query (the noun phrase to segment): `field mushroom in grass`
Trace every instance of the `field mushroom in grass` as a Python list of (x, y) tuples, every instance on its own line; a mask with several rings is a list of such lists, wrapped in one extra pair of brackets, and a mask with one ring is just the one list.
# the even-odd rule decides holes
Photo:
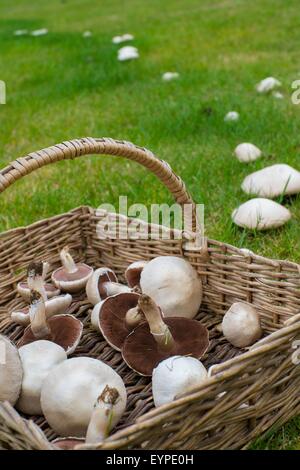
[[(68, 309), (72, 302), (72, 296), (69, 294), (63, 294), (65, 295), (60, 295), (56, 297), (53, 297), (45, 302), (46, 315), (47, 319), (55, 315), (62, 314)], [(30, 324), (30, 307), (20, 308), (22, 309), (14, 310), (11, 314), (11, 319), (13, 322), (23, 326), (26, 326)]]
[(25, 345), (41, 339), (52, 341), (62, 347), (68, 355), (73, 353), (80, 341), (83, 329), (83, 325), (78, 319), (71, 315), (65, 314), (61, 315), (57, 315), (47, 319), (46, 314), (45, 304), (40, 293), (36, 291), (32, 291), (31, 297), (30, 316), (30, 325), (27, 326), (22, 337), (18, 343), (19, 348)]
[[(125, 386), (120, 376), (110, 367), (101, 361), (96, 359), (85, 357), (76, 357), (63, 362), (54, 368), (48, 375), (43, 383), (41, 397), (41, 404), (44, 415), (52, 429), (61, 436), (85, 437), (90, 442), (100, 442), (118, 422), (122, 416), (126, 407), (127, 396)], [(97, 402), (97, 408), (94, 407)]]
[(24, 373), (23, 374), (22, 386), (21, 391), (16, 407), (18, 410), (26, 414), (33, 415), (38, 415), (42, 414), (40, 399), (42, 384), (51, 369), (61, 362), (67, 359), (66, 351), (60, 346), (50, 341), (40, 340), (19, 348), (19, 352), (22, 363)]
[(264, 168), (249, 175), (245, 178), (241, 186), (244, 192), (248, 194), (254, 194), (261, 197), (272, 198), (282, 195), (290, 195), (300, 193), (300, 172), (286, 164), (276, 164)]
[(106, 298), (113, 295), (124, 292), (131, 292), (131, 289), (129, 287), (118, 282), (117, 276), (115, 275), (114, 271), (107, 267), (102, 267), (95, 270), (88, 280), (86, 287), (86, 292), (89, 302), (93, 305), (95, 305)]
[(179, 396), (186, 393), (206, 381), (208, 377), (207, 370), (199, 360), (193, 357), (179, 356), (172, 356), (159, 363), (157, 367), (153, 370), (152, 377), (152, 392), (155, 406), (157, 407), (172, 402)]
[(60, 294), (60, 290), (56, 288), (53, 284), (49, 283), (45, 283), (45, 279), (49, 270), (49, 263), (45, 262), (33, 262), (28, 265), (27, 271), (27, 282), (19, 282), (17, 286), (17, 290), (18, 292), (26, 302), (30, 302), (30, 290), (33, 289), (40, 291), (42, 293), (44, 300), (49, 299)]
[(261, 157), (262, 153), (260, 149), (254, 145), (250, 143), (242, 143), (238, 145), (237, 146), (234, 151), (235, 155), (240, 162), (249, 162), (254, 161)]
[(124, 360), (128, 366), (141, 375), (151, 376), (153, 369), (163, 360), (171, 356), (178, 355), (189, 355), (198, 359), (202, 357), (209, 345), (208, 329), (198, 321), (182, 317), (175, 317), (163, 318), (160, 309), (149, 296), (142, 294), (139, 299), (138, 305), (145, 317), (146, 321), (137, 326), (127, 337), (123, 343), (122, 354)]
[(141, 274), (140, 284), (142, 292), (150, 296), (161, 309), (165, 317), (176, 316), (192, 318), (197, 314), (202, 300), (202, 283), (196, 271), (189, 262), (182, 258), (171, 256), (161, 256), (153, 259), (145, 266)]
[(84, 263), (75, 263), (72, 257), (69, 252), (69, 248), (67, 246), (61, 250), (60, 255), (61, 261), (63, 266), (55, 270), (52, 274), (52, 281), (56, 287), (63, 291), (70, 293), (77, 293), (81, 291), (85, 288), (89, 278), (93, 272), (93, 268), (92, 268)]
[(23, 370), (21, 361), (17, 347), (6, 337), (0, 334), (0, 402), (8, 401), (13, 406), (16, 402), (20, 394), (23, 374)]
[(256, 89), (258, 93), (268, 93), (276, 88), (281, 86), (281, 82), (277, 79), (273, 77), (267, 77), (259, 82), (256, 86)]
[(109, 297), (101, 302), (97, 311), (97, 315), (94, 313), (93, 323), (101, 332), (106, 341), (116, 350), (120, 351), (125, 340), (129, 333), (140, 323), (145, 320), (144, 316), (138, 306), (138, 302), (140, 295), (136, 293), (122, 293)]
[(235, 302), (229, 309), (223, 317), (222, 326), (223, 334), (232, 345), (239, 348), (244, 348), (251, 345), (262, 336), (262, 332), (259, 315), (255, 308), (250, 304), (245, 302)]
[(130, 288), (140, 287), (140, 282), (141, 274), (144, 268), (148, 263), (149, 262), (141, 260), (132, 263), (128, 266), (125, 272), (125, 278), (128, 285)]
[(232, 212), (232, 219), (234, 223), (241, 227), (256, 230), (265, 230), (278, 227), (284, 225), (291, 217), (290, 211), (281, 205), (271, 200), (263, 198), (254, 198), (244, 203)]

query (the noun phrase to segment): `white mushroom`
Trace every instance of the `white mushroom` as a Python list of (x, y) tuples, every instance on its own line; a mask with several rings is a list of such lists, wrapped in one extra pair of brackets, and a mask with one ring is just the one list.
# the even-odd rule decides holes
[(105, 407), (101, 407), (100, 412), (101, 416), (99, 430), (99, 442), (102, 437), (100, 431), (106, 429), (112, 429), (119, 421), (126, 407), (126, 390), (123, 382), (120, 376), (110, 367), (99, 360), (86, 357), (76, 357), (63, 362), (57, 366), (49, 373), (42, 386), (41, 401), (42, 409), (46, 419), (53, 430), (61, 436), (66, 436), (85, 437), (90, 422), (95, 403), (107, 387), (119, 395), (114, 404), (113, 413), (105, 414)]
[(20, 348), (19, 352), (21, 359), (24, 373), (23, 377), (21, 393), (18, 401), (15, 407), (22, 412), (31, 415), (41, 415), (42, 411), (40, 401), (41, 390), (44, 379), (45, 379), (50, 371), (58, 364), (67, 359), (66, 353), (62, 347), (52, 342), (44, 340), (40, 340), (26, 345)]
[[(64, 314), (71, 304), (72, 302), (72, 297), (69, 293), (64, 295), (61, 295), (50, 299), (45, 301), (46, 318), (48, 319), (55, 315)], [(11, 314), (11, 319), (13, 322), (23, 326), (28, 326), (30, 323), (30, 317), (29, 313), (30, 311), (30, 307), (26, 307), (26, 308), (13, 311)]]
[(264, 79), (256, 85), (256, 90), (260, 93), (267, 93), (280, 86), (281, 86), (281, 82), (275, 78), (273, 77), (268, 77)]
[(254, 194), (261, 197), (272, 198), (282, 195), (288, 195), (295, 194), (300, 192), (300, 172), (286, 164), (276, 164), (265, 168), (264, 168), (249, 175), (245, 178), (241, 186), (244, 192), (248, 194)]
[(260, 198), (255, 198), (246, 202), (233, 211), (232, 215), (232, 219), (234, 223), (241, 227), (250, 229), (263, 230), (279, 227), (286, 223), (291, 217), (290, 211), (281, 205), (268, 199)]
[(59, 295), (60, 291), (56, 287), (51, 284), (45, 283), (46, 276), (49, 270), (49, 263), (45, 262), (32, 262), (28, 265), (27, 272), (27, 282), (19, 282), (17, 286), (17, 291), (23, 298), (26, 302), (30, 302), (30, 293), (31, 289), (38, 290), (42, 295), (45, 302), (49, 298)]
[(150, 296), (161, 309), (165, 317), (171, 316), (173, 317), (177, 316), (189, 318), (193, 318), (198, 312), (202, 299), (202, 282), (196, 271), (191, 264), (182, 258), (171, 256), (162, 256), (152, 259), (142, 270), (140, 283), (142, 292)]
[(119, 44), (123, 42), (130, 41), (134, 39), (134, 36), (132, 34), (126, 33), (124, 35), (118, 36), (113, 37), (112, 42), (115, 44)]
[(41, 36), (48, 34), (48, 29), (44, 28), (40, 28), (42, 29), (35, 30), (30, 33), (31, 35), (36, 37)]
[(162, 76), (162, 80), (165, 81), (169, 81), (179, 78), (179, 73), (175, 72), (165, 72)]
[(88, 38), (92, 36), (92, 32), (88, 30), (86, 31), (84, 31), (82, 35), (84, 38)]
[(234, 346), (240, 348), (244, 348), (251, 345), (262, 336), (262, 332), (259, 315), (256, 310), (251, 304), (242, 302), (235, 302), (229, 309), (223, 317), (222, 326), (223, 333), (227, 340)]
[(121, 293), (130, 292), (132, 291), (128, 286), (118, 283), (117, 278), (115, 274), (111, 269), (106, 267), (102, 267), (95, 270), (88, 280), (86, 287), (86, 293), (89, 301), (92, 305), (96, 305), (107, 297)]
[(21, 361), (18, 350), (15, 346), (7, 337), (0, 335), (0, 402), (4, 401), (8, 401), (11, 405), (15, 404), (19, 396), (22, 382), (23, 370)]
[(84, 263), (75, 263), (70, 253), (69, 252), (69, 247), (65, 247), (61, 250), (60, 255), (61, 261), (63, 266), (59, 268), (52, 273), (52, 281), (57, 287), (63, 291), (70, 293), (75, 293), (79, 292), (86, 287), (89, 277), (93, 274), (93, 269), (89, 266)]
[(152, 390), (154, 402), (156, 407), (169, 403), (175, 400), (178, 396), (188, 392), (196, 387), (206, 381), (208, 377), (206, 368), (203, 365), (198, 359), (192, 357), (178, 356), (172, 356), (159, 363), (159, 365), (153, 370), (152, 377)]
[(118, 60), (121, 61), (125, 61), (139, 58), (139, 53), (137, 48), (132, 46), (125, 46), (118, 50)]
[(254, 145), (250, 143), (241, 143), (235, 148), (234, 152), (239, 161), (244, 162), (250, 162), (255, 160), (261, 157), (262, 153), (260, 149)]
[(234, 121), (238, 121), (240, 116), (238, 112), (234, 111), (231, 111), (229, 112), (225, 115), (224, 120), (226, 122)]
[(128, 286), (132, 288), (141, 286), (140, 285), (140, 281), (141, 273), (145, 266), (147, 265), (148, 261), (140, 260), (132, 263), (128, 266), (125, 272), (125, 278), (128, 285)]

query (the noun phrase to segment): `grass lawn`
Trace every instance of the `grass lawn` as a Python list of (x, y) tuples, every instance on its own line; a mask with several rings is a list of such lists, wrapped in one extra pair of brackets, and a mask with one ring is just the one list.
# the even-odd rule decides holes
[[(147, 1), (131, 0), (0, 0), (1, 76), (7, 86), (7, 104), (0, 107), (0, 163), (3, 167), (10, 161), (27, 153), (65, 140), (86, 136), (107, 136), (130, 141), (149, 148), (172, 165), (173, 169), (183, 178), (197, 203), (205, 203), (206, 235), (275, 258), (288, 258), (300, 263), (300, 197), (287, 198), (285, 202), (294, 217), (284, 228), (254, 235), (240, 230), (232, 225), (230, 216), (233, 208), (248, 199), (239, 186), (248, 173), (277, 162), (287, 163), (299, 169), (300, 145), (299, 123), (300, 107), (291, 103), (291, 82), (300, 78), (299, 46), (300, 42), (299, 0), (151, 0)], [(119, 194), (128, 195), (129, 203), (153, 203), (172, 202), (170, 197), (160, 183), (138, 166), (123, 160), (93, 157), (84, 161), (76, 160), (45, 168), (16, 184), (1, 196), (0, 230), (28, 224), (36, 220), (66, 211), (82, 204), (97, 206), (104, 202), (117, 203)], [(300, 427), (300, 418), (252, 447), (257, 448), (296, 448)], [(140, 50), (140, 60), (122, 63), (116, 60), (118, 47), (111, 42), (112, 36), (127, 32), (134, 34), (136, 38), (133, 44)], [(252, 142), (264, 150), (265, 158), (244, 166), (231, 155), (234, 147), (242, 141)], [(284, 99), (258, 95), (254, 89), (256, 83), (271, 74), (283, 82)], [(49, 28), (49, 34), (41, 37), (14, 36), (13, 31), (19, 29), (38, 29)], [(240, 112), (240, 121), (233, 123), (224, 123), (224, 116), (230, 109)], [(161, 75), (167, 71), (178, 71), (180, 78), (171, 82), (162, 82)], [(84, 30), (91, 30), (94, 35), (89, 38), (81, 37)]]

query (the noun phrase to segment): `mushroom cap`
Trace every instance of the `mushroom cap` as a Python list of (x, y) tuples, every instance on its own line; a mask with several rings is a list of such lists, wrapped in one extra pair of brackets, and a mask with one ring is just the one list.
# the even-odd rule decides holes
[(128, 327), (126, 323), (125, 318), (127, 311), (137, 306), (140, 295), (136, 293), (122, 293), (107, 298), (102, 303), (99, 310), (99, 314), (98, 318), (100, 331), (107, 342), (116, 350), (120, 351), (127, 336), (132, 330), (132, 328)]
[(102, 305), (105, 300), (104, 300), (102, 301), (101, 301), (94, 306), (91, 315), (91, 323), (94, 328), (98, 331), (100, 332), (99, 322), (99, 318), (100, 312)]
[[(19, 282), (17, 286), (17, 290), (18, 292), (26, 302), (30, 302), (30, 289), (27, 283), (28, 282)], [(57, 287), (52, 284), (48, 283), (45, 283), (44, 285), (48, 299), (50, 299), (54, 297), (59, 296), (60, 292), (60, 291)]]
[(288, 195), (295, 194), (300, 192), (300, 172), (286, 164), (275, 164), (256, 171), (245, 177), (242, 183), (241, 187), (246, 194), (254, 194), (260, 197), (273, 198), (283, 194)]
[(164, 323), (168, 326), (175, 341), (175, 346), (168, 352), (159, 350), (157, 343), (150, 332), (149, 326), (147, 322), (143, 323), (138, 326), (128, 335), (123, 344), (122, 353), (123, 358), (129, 367), (141, 375), (147, 376), (151, 376), (153, 370), (160, 362), (169, 357), (176, 355), (188, 355), (198, 359), (202, 357), (209, 345), (209, 336), (207, 328), (198, 321), (182, 317), (164, 318)]
[[(46, 313), (46, 317), (49, 318), (55, 315), (61, 314), (65, 313), (65, 312), (72, 302), (72, 296), (69, 294), (60, 295), (49, 299), (45, 302)], [(16, 310), (11, 313), (11, 317), (12, 321), (16, 323), (21, 325), (26, 326), (30, 324), (30, 314), (29, 316), (30, 306), (24, 308)]]
[[(66, 351), (67, 355), (72, 354), (76, 348), (80, 341), (82, 334), (83, 329), (83, 325), (80, 320), (71, 315), (66, 314), (64, 315), (59, 315), (49, 318), (47, 322), (51, 332), (51, 336), (48, 336), (42, 339), (50, 341), (59, 345)], [(31, 343), (37, 341), (31, 329), (30, 324), (25, 330), (22, 337), (18, 343), (18, 347), (21, 348), (21, 347)]]
[(58, 289), (67, 292), (71, 293), (75, 293), (79, 292), (85, 288), (88, 281), (93, 272), (93, 268), (83, 263), (79, 263), (75, 266), (77, 267), (77, 271), (73, 273), (69, 273), (63, 266), (55, 270), (52, 274), (52, 281)]
[(235, 148), (234, 152), (238, 160), (242, 162), (250, 162), (255, 160), (261, 157), (262, 153), (260, 149), (258, 147), (251, 143), (241, 143)]
[(232, 212), (232, 221), (240, 227), (257, 230), (265, 230), (281, 226), (287, 222), (291, 217), (291, 212), (286, 208), (278, 203), (268, 199), (262, 198), (253, 198), (242, 204)]
[(250, 304), (242, 302), (235, 302), (230, 308), (223, 317), (222, 326), (223, 333), (227, 340), (234, 346), (240, 348), (246, 347), (251, 345), (262, 336), (262, 332), (259, 315), (254, 307)]
[(31, 415), (38, 415), (42, 414), (40, 399), (42, 384), (44, 380), (52, 368), (61, 362), (67, 359), (67, 355), (64, 349), (58, 345), (50, 341), (43, 340), (39, 340), (19, 348), (19, 352), (24, 372), (23, 377), (21, 392), (17, 403), (16, 408), (22, 412)]
[(6, 337), (0, 334), (0, 401), (8, 401), (13, 406), (16, 402), (19, 396), (21, 389), (23, 373), (23, 368), (17, 347)]
[(203, 365), (198, 359), (192, 357), (178, 356), (172, 356), (159, 363), (157, 367), (153, 370), (152, 377), (152, 390), (154, 402), (156, 407), (169, 403), (175, 400), (177, 396), (185, 393), (206, 381), (208, 376), (206, 368)]
[(103, 267), (95, 270), (92, 275), (89, 279), (86, 286), (86, 292), (88, 299), (91, 304), (95, 305), (101, 301), (102, 299), (106, 297), (106, 292), (102, 286), (105, 282), (116, 282), (118, 281), (114, 271), (107, 267)]
[(53, 446), (61, 450), (74, 450), (74, 448), (78, 445), (83, 444), (85, 443), (85, 439), (81, 438), (69, 437), (65, 437), (67, 438), (58, 438), (51, 442)]
[(92, 358), (84, 357), (76, 357), (63, 362), (57, 366), (49, 373), (44, 382), (42, 387), (41, 400), (42, 409), (46, 419), (53, 430), (61, 436), (85, 437), (94, 407), (95, 402), (106, 386), (107, 385), (116, 388), (120, 396), (114, 407), (114, 411), (112, 421), (112, 426), (115, 426), (121, 417), (126, 407), (126, 390), (122, 379), (113, 369), (101, 361)]
[(131, 263), (128, 267), (125, 272), (125, 278), (129, 287), (133, 288), (140, 285), (140, 281), (141, 273), (148, 262), (143, 260), (142, 260)]
[(141, 279), (140, 283), (142, 292), (150, 296), (162, 310), (165, 317), (180, 317), (193, 318), (198, 312), (202, 299), (202, 283), (196, 271), (191, 264), (182, 258), (171, 256), (162, 256), (153, 259), (146, 265), (141, 274)]

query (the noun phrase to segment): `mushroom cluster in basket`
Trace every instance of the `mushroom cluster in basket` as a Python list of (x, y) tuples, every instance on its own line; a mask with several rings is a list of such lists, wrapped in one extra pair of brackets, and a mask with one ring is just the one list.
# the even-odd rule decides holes
[[(101, 443), (120, 420), (126, 408), (127, 394), (123, 380), (113, 368), (98, 359), (80, 356), (77, 349), (76, 357), (68, 358), (80, 343), (84, 329), (81, 321), (69, 313), (75, 300), (72, 296), (86, 292), (87, 301), (92, 305), (91, 324), (100, 342), (104, 338), (111, 347), (120, 352), (125, 363), (138, 374), (152, 377), (152, 390), (154, 405), (161, 406), (169, 403), (209, 380), (210, 373), (199, 360), (209, 349), (209, 332), (205, 325), (195, 318), (199, 311), (204, 293), (201, 279), (190, 263), (183, 258), (172, 256), (160, 256), (149, 261), (138, 260), (128, 266), (124, 275), (127, 285), (119, 283), (116, 275), (112, 269), (103, 266), (96, 269), (84, 263), (76, 263), (66, 246), (60, 251), (61, 267), (52, 272), (50, 283), (46, 281), (50, 268), (50, 264), (34, 261), (28, 266), (26, 282), (20, 282), (17, 287), (18, 293), (29, 306), (10, 312), (11, 320), (25, 329), (15, 345), (6, 336), (0, 336), (0, 342), (5, 346), (6, 360), (4, 364), (0, 363), (0, 401), (8, 401), (26, 415), (43, 415), (55, 433), (61, 437), (52, 442), (57, 449), (72, 449), (83, 443)], [(246, 348), (260, 338), (262, 334), (259, 315), (252, 305), (238, 302), (233, 304), (224, 316), (220, 329), (228, 342), (239, 348)]]

